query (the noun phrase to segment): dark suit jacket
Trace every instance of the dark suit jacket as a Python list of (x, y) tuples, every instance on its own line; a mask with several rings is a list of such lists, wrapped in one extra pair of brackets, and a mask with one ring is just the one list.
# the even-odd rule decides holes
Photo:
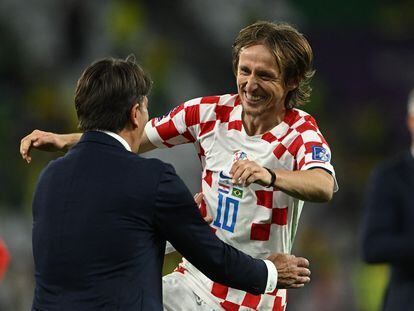
[(50, 163), (40, 175), (33, 202), (33, 248), (36, 286), (32, 310), (134, 310), (162, 310), (161, 271), (166, 240), (170, 240), (174, 247), (209, 277), (218, 282), (256, 294), (264, 292), (267, 279), (267, 268), (263, 261), (251, 258), (219, 240), (203, 220), (189, 191), (171, 166), (156, 159), (146, 159), (126, 150), (118, 141), (104, 133), (92, 131), (84, 134), (79, 143), (64, 156)]
[(366, 206), (363, 224), (363, 257), (369, 263), (389, 263), (391, 267), (391, 273), (383, 310), (402, 311), (414, 310), (414, 159), (410, 152), (406, 152), (398, 157), (381, 165), (374, 173), (367, 192)]

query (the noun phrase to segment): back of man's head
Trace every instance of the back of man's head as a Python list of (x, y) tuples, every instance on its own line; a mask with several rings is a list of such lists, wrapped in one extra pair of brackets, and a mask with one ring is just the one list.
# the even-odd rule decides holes
[(144, 97), (148, 95), (152, 83), (149, 77), (139, 65), (135, 63), (135, 58), (132, 54), (126, 60), (110, 58), (106, 58), (95, 62), (88, 67), (82, 74), (78, 81), (75, 96), (75, 106), (79, 122), (79, 127), (82, 131), (95, 130), (106, 130), (114, 132), (118, 132), (122, 130), (128, 122), (131, 109), (136, 102), (141, 103)]

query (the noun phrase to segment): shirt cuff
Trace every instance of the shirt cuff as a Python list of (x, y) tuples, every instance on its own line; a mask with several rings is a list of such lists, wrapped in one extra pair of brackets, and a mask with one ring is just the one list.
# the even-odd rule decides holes
[(268, 270), (268, 275), (267, 282), (266, 286), (265, 293), (269, 293), (273, 292), (276, 288), (278, 279), (278, 274), (277, 270), (275, 266), (272, 262), (268, 260), (264, 260)]

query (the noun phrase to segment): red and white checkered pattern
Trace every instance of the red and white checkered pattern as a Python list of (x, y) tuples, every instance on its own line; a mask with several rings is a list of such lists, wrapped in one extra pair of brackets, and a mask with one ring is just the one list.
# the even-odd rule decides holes
[[(329, 146), (321, 134), (313, 117), (303, 111), (296, 109), (289, 110), (281, 123), (263, 135), (248, 136), (244, 130), (242, 120), (242, 107), (238, 95), (227, 94), (222, 96), (202, 97), (185, 102), (163, 117), (151, 120), (145, 128), (148, 138), (156, 147), (170, 147), (184, 143), (194, 143), (203, 168), (202, 179), (202, 191), (205, 197), (200, 210), (216, 219), (218, 214), (220, 173), (227, 175), (232, 165), (235, 152), (243, 151), (252, 160), (265, 167), (276, 169), (305, 170), (315, 167), (321, 167), (334, 174), (334, 170), (329, 161), (323, 161), (312, 155), (313, 147), (322, 147), (330, 154)], [(243, 193), (242, 198), (232, 198), (238, 200), (238, 210), (235, 218), (230, 210), (226, 220), (236, 219), (233, 232), (211, 224), (217, 236), (227, 243), (256, 258), (266, 258), (270, 253), (277, 252), (290, 253), (304, 201), (293, 198), (275, 188), (269, 189), (256, 184), (242, 188)], [(260, 299), (254, 298), (243, 292), (233, 289), (224, 289), (215, 283), (206, 281), (206, 277), (188, 262), (184, 261), (183, 266), (197, 275), (200, 280), (200, 286), (205, 287), (216, 297), (220, 299), (227, 310), (284, 310), (274, 306), (278, 300), (282, 301), (280, 305), (284, 307), (286, 291), (280, 289), (277, 295), (262, 295)]]

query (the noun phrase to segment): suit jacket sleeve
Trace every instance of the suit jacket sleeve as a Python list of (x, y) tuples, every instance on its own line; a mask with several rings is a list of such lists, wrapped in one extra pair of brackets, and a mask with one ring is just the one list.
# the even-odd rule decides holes
[(251, 257), (226, 244), (216, 237), (207, 223), (203, 220), (191, 194), (180, 178), (176, 175), (174, 170), (170, 165), (166, 165), (158, 187), (156, 198), (156, 208), (155, 215), (156, 223), (164, 237), (171, 242), (174, 247), (194, 265), (211, 279), (222, 284), (256, 294), (264, 293), (267, 280), (267, 268), (264, 262)]
[(400, 263), (412, 263), (414, 259), (414, 240), (412, 234), (403, 229), (402, 222), (405, 215), (402, 202), (403, 196), (402, 192), (404, 187), (399, 184), (401, 183), (396, 177), (395, 169), (388, 167), (383, 167), (376, 170), (373, 175), (369, 184), (366, 199), (362, 230), (362, 251), (364, 260), (370, 263), (389, 263), (393, 264)]

